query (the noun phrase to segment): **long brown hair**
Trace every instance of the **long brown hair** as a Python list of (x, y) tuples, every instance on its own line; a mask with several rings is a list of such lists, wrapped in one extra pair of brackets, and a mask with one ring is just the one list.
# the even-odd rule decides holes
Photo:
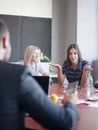
[(78, 62), (83, 60), (82, 57), (78, 44), (70, 44), (67, 50), (67, 57), (65, 61), (67, 65), (71, 65), (71, 62), (69, 57), (69, 53), (70, 49), (74, 48), (77, 52), (78, 56)]

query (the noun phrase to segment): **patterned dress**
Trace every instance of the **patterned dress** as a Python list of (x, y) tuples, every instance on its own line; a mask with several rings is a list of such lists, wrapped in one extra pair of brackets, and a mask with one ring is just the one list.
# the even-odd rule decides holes
[(66, 61), (64, 61), (62, 68), (62, 73), (66, 76), (68, 81), (70, 82), (79, 81), (79, 85), (82, 77), (83, 69), (83, 68), (85, 65), (89, 65), (89, 63), (87, 61), (83, 60), (79, 62), (78, 65), (77, 69), (75, 70), (74, 71), (71, 65), (66, 65)]

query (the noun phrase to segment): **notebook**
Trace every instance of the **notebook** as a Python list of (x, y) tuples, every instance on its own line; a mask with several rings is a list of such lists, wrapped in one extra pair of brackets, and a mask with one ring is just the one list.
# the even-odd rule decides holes
[(48, 96), (49, 93), (49, 89), (50, 83), (50, 77), (48, 76), (32, 76), (39, 84), (40, 86)]

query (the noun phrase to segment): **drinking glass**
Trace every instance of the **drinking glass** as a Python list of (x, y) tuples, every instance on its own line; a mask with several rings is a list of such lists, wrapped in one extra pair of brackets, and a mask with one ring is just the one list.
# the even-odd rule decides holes
[(63, 90), (64, 95), (66, 92), (66, 90), (68, 87), (69, 82), (68, 81), (65, 77), (63, 84), (64, 89)]

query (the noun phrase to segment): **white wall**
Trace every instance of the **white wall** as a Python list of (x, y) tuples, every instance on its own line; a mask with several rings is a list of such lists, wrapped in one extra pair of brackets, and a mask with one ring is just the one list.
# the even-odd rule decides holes
[(63, 60), (64, 60), (68, 45), (72, 43), (78, 43), (82, 54), (83, 59), (87, 60), (90, 62), (97, 59), (98, 61), (98, 0), (58, 0), (53, 0), (53, 11), (52, 20), (53, 18), (52, 25), (52, 33), (53, 31), (52, 38), (52, 57), (53, 61), (62, 65)]
[(65, 0), (62, 0), (62, 2), (59, 0), (53, 0), (52, 8), (53, 6), (52, 13), (52, 60), (54, 63), (58, 63), (60, 64), (61, 62), (61, 65), (64, 59), (65, 53), (64, 54), (65, 50), (64, 44), (65, 42), (65, 21), (66, 11), (66, 7)]
[(52, 18), (52, 0), (0, 0), (0, 14), (4, 14), (15, 15), (30, 16), (35, 17), (39, 17)]
[(67, 47), (68, 47), (70, 43), (76, 43), (77, 41), (77, 0), (53, 0), (53, 4), (52, 5), (53, 9), (52, 14), (52, 59), (54, 63), (58, 63), (62, 65), (64, 60), (66, 56)]
[(77, 44), (78, 42), (82, 53), (83, 58), (91, 62), (94, 60), (98, 59), (98, 4), (97, 2), (98, 0), (78, 0), (78, 3), (77, 8), (78, 6), (77, 14), (78, 12), (77, 17)]

